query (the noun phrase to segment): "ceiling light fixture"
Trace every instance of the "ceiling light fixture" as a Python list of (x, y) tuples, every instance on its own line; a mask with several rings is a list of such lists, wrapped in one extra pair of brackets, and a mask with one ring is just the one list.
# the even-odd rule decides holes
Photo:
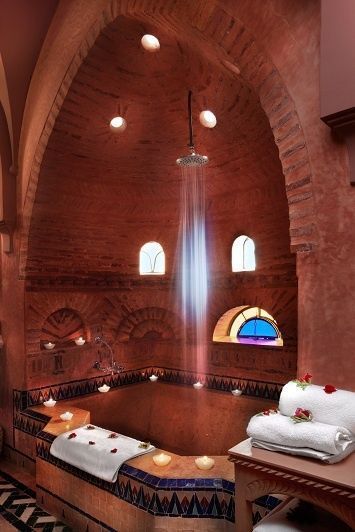
[(110, 122), (110, 127), (111, 131), (116, 132), (114, 133), (119, 133), (123, 132), (126, 128), (127, 127), (127, 123), (125, 119), (123, 117), (117, 116), (118, 117), (114, 117)]
[(209, 128), (213, 128), (217, 125), (217, 121), (216, 117), (213, 112), (209, 110), (205, 110), (200, 113), (199, 118), (201, 124), (205, 127)]
[(154, 36), (149, 34), (147, 34), (142, 37), (141, 42), (142, 45), (144, 49), (150, 52), (157, 52), (160, 48), (160, 43), (158, 39)]

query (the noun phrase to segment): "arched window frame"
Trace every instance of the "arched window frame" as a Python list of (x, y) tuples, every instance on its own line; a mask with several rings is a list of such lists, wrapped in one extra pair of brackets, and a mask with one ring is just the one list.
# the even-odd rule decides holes
[[(240, 306), (231, 309), (224, 313), (218, 321), (215, 328), (213, 336), (213, 341), (218, 342), (248, 344), (262, 346), (280, 347), (283, 346), (283, 341), (282, 336), (275, 319), (266, 311), (260, 307)], [(277, 335), (277, 338), (271, 340), (260, 338), (244, 338), (238, 337), (238, 333), (246, 322), (254, 318), (260, 318), (270, 323), (274, 329)]]
[[(139, 269), (140, 275), (165, 275), (165, 254), (163, 248), (159, 242), (151, 241), (146, 243), (141, 247), (139, 257)], [(150, 265), (149, 269), (145, 267), (146, 263)]]
[[(232, 245), (232, 271), (235, 272), (251, 271), (255, 271), (256, 267), (255, 256), (255, 244), (253, 240), (249, 236), (245, 235), (239, 235), (234, 241)], [(252, 260), (249, 262), (247, 262), (247, 248), (249, 245), (251, 248), (251, 252)]]

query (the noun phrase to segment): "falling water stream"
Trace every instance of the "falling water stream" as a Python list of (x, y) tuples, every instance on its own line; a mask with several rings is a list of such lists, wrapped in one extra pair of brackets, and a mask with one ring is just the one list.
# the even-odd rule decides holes
[(205, 194), (204, 165), (193, 164), (193, 165), (181, 165), (182, 180), (181, 187), (181, 199), (180, 236), (179, 240), (180, 244), (181, 291), (182, 311), (185, 327), (185, 331), (189, 331), (191, 338), (189, 349), (189, 358), (195, 359), (195, 366), (198, 373), (204, 373), (206, 368), (206, 344), (207, 281), (208, 277), (207, 261), (205, 217)]

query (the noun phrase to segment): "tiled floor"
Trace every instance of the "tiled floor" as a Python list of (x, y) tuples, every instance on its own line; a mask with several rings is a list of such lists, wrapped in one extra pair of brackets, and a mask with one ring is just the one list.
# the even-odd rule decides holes
[(18, 468), (7, 462), (0, 462), (0, 528), (1, 532), (11, 532), (18, 530), (25, 532), (37, 531), (48, 532), (71, 532), (70, 528), (37, 506), (34, 489), (35, 479), (27, 473), (23, 472)]

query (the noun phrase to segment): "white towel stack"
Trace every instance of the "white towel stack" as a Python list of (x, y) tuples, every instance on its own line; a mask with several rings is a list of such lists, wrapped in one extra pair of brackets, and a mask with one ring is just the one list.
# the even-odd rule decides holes
[[(321, 386), (310, 384), (305, 387), (297, 386), (297, 382), (292, 381), (285, 385), (280, 396), (279, 412), (266, 412), (252, 417), (247, 428), (247, 432), (251, 439), (253, 446), (265, 449), (297, 455), (312, 457), (328, 463), (338, 462), (355, 450), (355, 393), (343, 390), (338, 390), (328, 395)], [(298, 407), (309, 411), (312, 415), (312, 421), (295, 422), (292, 418)]]

